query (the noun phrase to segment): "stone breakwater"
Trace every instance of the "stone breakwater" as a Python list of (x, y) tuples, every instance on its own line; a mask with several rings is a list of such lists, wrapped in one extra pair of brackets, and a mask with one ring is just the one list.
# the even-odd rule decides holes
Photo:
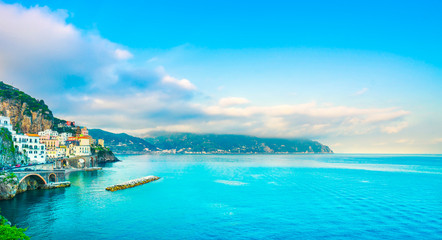
[(65, 182), (59, 182), (46, 184), (40, 187), (40, 189), (46, 189), (61, 188), (70, 187), (71, 185), (72, 184), (68, 181), (63, 181)]
[(102, 168), (100, 167), (91, 167), (89, 168), (85, 168), (84, 171), (95, 171), (102, 170)]
[(132, 180), (119, 184), (114, 185), (106, 188), (107, 191), (111, 191), (112, 192), (125, 189), (130, 188), (148, 183), (154, 181), (159, 180), (160, 178), (156, 176), (148, 176), (141, 178)]

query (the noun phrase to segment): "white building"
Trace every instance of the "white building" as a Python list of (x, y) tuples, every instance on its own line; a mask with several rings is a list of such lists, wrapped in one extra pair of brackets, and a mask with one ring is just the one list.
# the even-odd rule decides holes
[(53, 159), (57, 158), (57, 156), (56, 149), (49, 149), (45, 152), (47, 153), (47, 158), (49, 159)]
[(88, 137), (80, 137), (78, 138), (79, 142), (79, 145), (82, 146), (89, 146), (91, 145), (91, 141), (89, 140), (92, 140)]
[(57, 153), (57, 157), (59, 158), (63, 158), (67, 156), (67, 148), (64, 146), (62, 146), (56, 149)]
[(56, 137), (60, 134), (56, 131), (54, 131), (50, 129), (46, 129), (46, 130), (38, 132), (38, 135), (41, 136), (49, 136)]
[(9, 117), (1, 116), (0, 117), (0, 127), (3, 127), (9, 130), (10, 133), (11, 131), (11, 134), (15, 134), (15, 130), (14, 132), (13, 127), (12, 125)]
[(74, 151), (74, 155), (77, 156), (86, 156), (91, 155), (91, 149), (89, 145), (85, 145), (81, 146), (75, 146), (73, 147)]
[(56, 159), (65, 158), (66, 156), (66, 147), (64, 146), (60, 146), (62, 147), (50, 149), (46, 151), (47, 153), (47, 158), (52, 159)]
[(13, 135), (13, 139), (14, 143), (15, 146), (18, 151), (28, 157), (31, 163), (45, 163), (46, 161), (46, 152), (45, 145), (41, 143), (40, 144), (40, 139), (39, 135), (35, 134), (27, 134), (25, 135)]
[(61, 133), (60, 133), (57, 138), (61, 146), (62, 145), (66, 145), (66, 141), (67, 141), (69, 137), (72, 137), (72, 133), (68, 133), (65, 132)]
[(30, 134), (22, 135), (17, 134), (14, 130), (9, 117), (0, 116), (0, 127), (3, 127), (9, 130), (11, 133), (15, 148), (20, 153), (28, 157), (31, 163), (46, 163), (46, 152), (45, 145), (40, 143), (40, 139), (39, 135), (35, 134)]

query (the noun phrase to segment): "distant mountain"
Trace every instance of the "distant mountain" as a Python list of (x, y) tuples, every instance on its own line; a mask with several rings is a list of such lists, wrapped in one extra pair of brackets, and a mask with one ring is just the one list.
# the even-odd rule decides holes
[(120, 134), (113, 133), (99, 129), (89, 129), (89, 134), (95, 139), (103, 139), (105, 143), (105, 146), (109, 147), (115, 154), (139, 154), (146, 153), (150, 151), (154, 151), (158, 149), (152, 144), (148, 142), (143, 139), (132, 136), (125, 133), (118, 133)]
[(304, 139), (290, 139), (268, 138), (263, 138), (241, 135), (230, 135), (182, 133), (156, 133), (154, 137), (145, 138), (146, 141), (154, 145), (160, 149), (173, 153), (333, 153), (333, 151), (327, 146), (315, 141)]

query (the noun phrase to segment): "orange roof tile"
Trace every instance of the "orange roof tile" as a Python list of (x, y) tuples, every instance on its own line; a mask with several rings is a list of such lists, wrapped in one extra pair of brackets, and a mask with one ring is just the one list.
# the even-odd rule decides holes
[(26, 134), (27, 136), (34, 137), (41, 137), (37, 134)]

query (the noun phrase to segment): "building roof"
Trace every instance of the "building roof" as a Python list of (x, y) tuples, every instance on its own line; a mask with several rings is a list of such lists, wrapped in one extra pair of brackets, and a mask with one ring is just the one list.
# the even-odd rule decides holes
[(28, 134), (28, 133), (25, 135), (32, 137), (41, 137), (37, 134)]

